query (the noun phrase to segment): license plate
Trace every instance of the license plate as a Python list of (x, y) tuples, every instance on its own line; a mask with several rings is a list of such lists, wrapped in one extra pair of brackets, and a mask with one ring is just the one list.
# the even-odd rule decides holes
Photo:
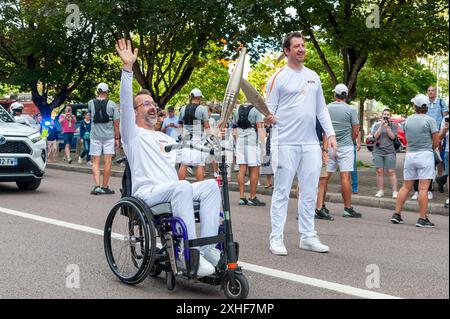
[(16, 158), (0, 158), (0, 166), (17, 166), (18, 164), (18, 159)]

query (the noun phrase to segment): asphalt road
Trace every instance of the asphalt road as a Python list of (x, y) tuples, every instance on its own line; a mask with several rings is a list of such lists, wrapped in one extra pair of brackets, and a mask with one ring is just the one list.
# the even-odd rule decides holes
[[(404, 212), (405, 225), (393, 225), (389, 223), (390, 211), (364, 207), (355, 207), (364, 215), (360, 221), (341, 218), (342, 204), (328, 204), (336, 221), (317, 221), (317, 228), (320, 239), (331, 247), (331, 253), (320, 254), (299, 250), (296, 215), (296, 200), (290, 200), (288, 219), (285, 230), (285, 243), (288, 250), (288, 257), (273, 256), (268, 249), (268, 238), (270, 230), (270, 217), (269, 208), (237, 207), (237, 194), (231, 193), (234, 236), (241, 248), (240, 259), (250, 283), (250, 298), (260, 299), (285, 298), (303, 299), (312, 298), (365, 298), (370, 297), (431, 298), (449, 298), (449, 218), (444, 216), (429, 216), (437, 227), (433, 229), (419, 229), (414, 226), (418, 214)], [(25, 193), (19, 192), (14, 184), (0, 183), (0, 298), (169, 298), (180, 299), (203, 298), (223, 298), (223, 294), (219, 288), (178, 279), (176, 289), (171, 292), (166, 289), (164, 276), (148, 279), (136, 286), (128, 286), (118, 281), (109, 269), (104, 256), (102, 230), (109, 210), (119, 198), (118, 194), (110, 196), (91, 196), (92, 182), (91, 175), (48, 169), (42, 186), (37, 192)], [(72, 275), (68, 265), (75, 265), (79, 268), (80, 288), (66, 288), (67, 278)], [(113, 177), (110, 185), (118, 192), (121, 180)], [(270, 196), (260, 196), (262, 200), (270, 204)], [(50, 218), (46, 220), (35, 220), (41, 217)], [(87, 229), (78, 226), (92, 227)]]

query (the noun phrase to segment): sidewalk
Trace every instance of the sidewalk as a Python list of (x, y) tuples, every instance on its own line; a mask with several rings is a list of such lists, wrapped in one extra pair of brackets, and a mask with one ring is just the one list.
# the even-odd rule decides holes
[[(385, 176), (385, 198), (379, 198), (373, 197), (377, 191), (376, 186), (376, 178), (374, 168), (358, 168), (359, 192), (357, 195), (352, 195), (352, 204), (356, 206), (365, 206), (393, 210), (395, 209), (396, 200), (391, 198), (391, 193), (389, 190), (389, 179)], [(62, 152), (58, 154), (57, 163), (48, 163), (47, 168), (66, 170), (91, 174), (91, 167), (86, 165), (86, 163), (80, 164), (77, 163), (78, 156), (72, 153), (73, 160), (72, 164), (62, 161)], [(444, 207), (444, 203), (449, 193), (440, 194), (435, 188), (434, 195), (434, 199), (429, 202), (429, 213), (449, 216), (449, 210)], [(340, 188), (340, 182), (338, 174), (334, 174), (329, 183), (326, 201), (334, 203), (342, 203), (342, 198)], [(273, 189), (265, 189), (264, 186), (266, 179), (264, 175), (260, 179), (261, 184), (258, 188), (257, 194), (268, 195), (272, 195)], [(404, 211), (418, 212), (418, 202), (408, 199), (404, 207)], [(124, 168), (113, 161), (113, 166), (111, 175), (115, 177), (122, 177)], [(232, 172), (232, 181), (229, 185), (230, 191), (238, 191), (236, 172)], [(402, 181), (401, 177), (403, 175), (400, 164), (397, 169), (400, 188)], [(207, 178), (212, 178), (211, 168), (207, 165)], [(357, 159), (367, 162), (367, 155), (363, 155)], [(250, 187), (246, 186), (246, 193), (247, 195)], [(289, 196), (294, 197), (294, 189)], [(397, 161), (401, 163), (401, 154), (399, 154), (400, 159)], [(294, 183), (294, 188), (297, 182), (295, 178)], [(187, 180), (194, 180), (191, 176)]]

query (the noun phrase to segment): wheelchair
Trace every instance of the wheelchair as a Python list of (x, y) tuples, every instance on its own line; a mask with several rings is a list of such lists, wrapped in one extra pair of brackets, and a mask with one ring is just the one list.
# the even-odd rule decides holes
[[(104, 231), (104, 248), (108, 264), (115, 276), (119, 278), (124, 284), (137, 285), (148, 277), (158, 277), (163, 271), (165, 275), (167, 290), (174, 290), (176, 283), (176, 278), (182, 277), (190, 281), (200, 282), (212, 285), (220, 285), (228, 299), (245, 299), (249, 291), (249, 284), (237, 262), (239, 254), (239, 244), (233, 241), (229, 211), (225, 209), (229, 203), (227, 184), (222, 185), (222, 194), (225, 195), (223, 186), (227, 189), (226, 196), (222, 196), (222, 204), (227, 214), (221, 213), (221, 221), (217, 236), (190, 240), (187, 235), (187, 227), (181, 218), (173, 216), (170, 203), (162, 203), (149, 208), (144, 201), (131, 195), (131, 175), (130, 168), (125, 158), (116, 161), (125, 163), (125, 170), (122, 179), (121, 199), (111, 210), (106, 221)], [(197, 272), (200, 254), (195, 247), (214, 244), (221, 252), (221, 257), (214, 274), (204, 277), (197, 277)], [(195, 220), (199, 222), (199, 214), (200, 202), (194, 202)]]

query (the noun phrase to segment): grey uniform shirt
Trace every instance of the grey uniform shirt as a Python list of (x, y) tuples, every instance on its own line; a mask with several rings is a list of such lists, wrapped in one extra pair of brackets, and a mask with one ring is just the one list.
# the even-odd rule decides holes
[(407, 118), (405, 124), (405, 131), (406, 137), (408, 144), (408, 152), (433, 151), (432, 144), (432, 134), (438, 132), (436, 121), (431, 117), (425, 114), (414, 114)]
[(107, 104), (107, 114), (114, 119), (106, 123), (94, 123), (95, 109), (93, 100), (88, 102), (88, 110), (91, 114), (92, 121), (91, 134), (91, 140), (99, 140), (103, 141), (110, 140), (115, 138), (114, 125), (114, 120), (119, 120), (120, 116), (118, 108), (115, 102), (109, 100)]
[(354, 142), (352, 138), (352, 126), (360, 124), (356, 110), (349, 105), (343, 102), (333, 102), (328, 105), (328, 110), (331, 118), (332, 124), (336, 134), (336, 139), (339, 146), (354, 146)]
[(194, 115), (196, 120), (194, 120), (193, 125), (186, 125), (183, 123), (185, 114), (186, 106), (183, 106), (180, 112), (179, 120), (181, 124), (183, 124), (183, 137), (187, 134), (192, 134), (193, 138), (194, 139), (199, 138), (203, 138), (204, 130), (204, 125), (202, 125), (200, 121), (204, 123), (209, 120), (209, 116), (208, 111), (205, 106), (199, 105), (196, 109), (195, 113)]
[[(380, 136), (377, 140), (374, 147), (373, 152), (375, 154), (383, 155), (396, 154), (396, 152), (393, 141), (389, 136), (387, 130), (384, 126), (381, 130), (381, 132)], [(390, 121), (389, 126), (396, 138), (398, 134), (398, 126)], [(378, 123), (373, 126), (371, 133), (373, 135), (377, 132), (380, 127), (381, 123)]]

